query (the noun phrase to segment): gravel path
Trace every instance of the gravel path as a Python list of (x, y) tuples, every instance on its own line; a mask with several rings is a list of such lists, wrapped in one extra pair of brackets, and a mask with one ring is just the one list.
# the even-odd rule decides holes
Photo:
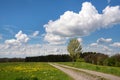
[(103, 80), (103, 78), (107, 79), (108, 80), (120, 80), (120, 77), (109, 74), (107, 74), (99, 72), (89, 70), (76, 68), (64, 65), (60, 64), (56, 64), (48, 63), (51, 65), (59, 69), (70, 76), (75, 80)]
[(102, 80), (100, 79), (99, 78), (95, 76), (87, 75), (86, 73), (78, 71), (68, 68), (62, 67), (61, 65), (49, 63), (49, 64), (58, 69), (62, 71), (71, 77), (75, 80)]

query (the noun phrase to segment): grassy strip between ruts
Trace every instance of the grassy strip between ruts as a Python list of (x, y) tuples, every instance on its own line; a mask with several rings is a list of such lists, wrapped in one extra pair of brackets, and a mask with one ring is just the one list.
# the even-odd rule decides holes
[(20, 63), (16, 62), (18, 63), (0, 63), (0, 79), (3, 80), (72, 80), (72, 78), (71, 78), (67, 75), (61, 71), (53, 67), (46, 63), (38, 63), (40, 62), (35, 63), (35, 62), (30, 63), (26, 63), (22, 62), (24, 63)]
[(73, 62), (75, 63), (71, 62), (60, 62), (60, 64), (64, 64), (70, 66), (78, 68), (89, 69), (87, 70), (92, 70), (105, 73), (110, 74), (117, 75), (115, 76), (120, 76), (120, 67), (117, 67), (105, 66), (96, 65), (83, 62)]

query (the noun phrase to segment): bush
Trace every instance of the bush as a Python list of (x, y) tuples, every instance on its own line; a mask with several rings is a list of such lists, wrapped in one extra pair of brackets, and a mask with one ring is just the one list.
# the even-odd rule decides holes
[(115, 66), (115, 64), (116, 60), (114, 58), (110, 57), (111, 58), (106, 59), (106, 65), (111, 66)]
[(82, 58), (78, 59), (76, 59), (76, 62), (84, 62), (84, 59)]
[(115, 66), (118, 67), (120, 67), (120, 62), (116, 62)]

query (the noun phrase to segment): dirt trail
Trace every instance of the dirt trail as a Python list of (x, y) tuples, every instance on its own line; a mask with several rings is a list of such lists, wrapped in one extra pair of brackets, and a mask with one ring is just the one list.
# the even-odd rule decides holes
[(88, 75), (86, 73), (77, 71), (72, 69), (63, 67), (57, 64), (55, 64), (49, 63), (49, 64), (58, 69), (62, 71), (73, 78), (75, 80), (102, 80), (100, 79), (99, 78), (94, 76)]
[(107, 74), (99, 72), (89, 70), (76, 68), (64, 65), (60, 64), (56, 64), (48, 63), (51, 65), (59, 69), (64, 72), (70, 76), (75, 80), (103, 80), (103, 78), (107, 79), (108, 80), (120, 80), (120, 77), (109, 74)]

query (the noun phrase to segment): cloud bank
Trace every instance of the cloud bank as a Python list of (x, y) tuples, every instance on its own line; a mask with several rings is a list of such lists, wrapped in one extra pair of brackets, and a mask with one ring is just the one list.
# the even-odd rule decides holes
[(54, 54), (68, 54), (66, 47), (67, 46), (52, 46), (54, 45), (50, 46), (52, 45), (47, 45), (43, 44), (45, 45), (35, 44), (28, 44), (23, 46), (15, 47), (16, 46), (9, 48), (5, 48), (5, 45), (1, 44), (0, 45), (0, 58), (7, 57), (11, 58), (12, 57), (20, 57), (35, 56), (47, 55)]
[[(35, 38), (39, 33), (39, 31), (34, 31), (31, 36), (28, 35), (24, 33), (20, 30), (17, 34), (15, 34), (14, 38), (6, 40), (5, 41), (4, 43), (6, 44), (0, 44), (0, 58), (5, 57), (11, 57), (9, 58), (14, 57), (19, 57), (34, 56), (46, 55), (55, 54), (66, 54), (68, 53), (65, 45), (59, 46), (52, 45), (42, 44), (27, 44), (29, 40), (31, 40), (34, 36)], [(82, 39), (79, 39), (80, 42)], [(32, 35), (33, 37), (31, 37)]]
[(89, 44), (88, 46), (83, 49), (86, 51), (92, 51), (99, 52), (110, 55), (113, 55), (117, 53), (120, 53), (120, 42), (113, 42), (113, 39), (111, 38), (98, 38), (100, 39), (96, 39), (98, 40), (94, 43)]
[(89, 2), (84, 2), (82, 5), (82, 7), (80, 11), (78, 12), (80, 13), (76, 13), (72, 11), (66, 11), (62, 16), (61, 14), (60, 18), (54, 21), (50, 20), (47, 24), (44, 25), (45, 31), (46, 29), (46, 34), (44, 38), (44, 40), (50, 43), (51, 44), (61, 44), (66, 42), (66, 39), (73, 37), (80, 37), (85, 36), (90, 34), (90, 33), (103, 28), (108, 28), (112, 26), (113, 25), (119, 24), (120, 22), (120, 15), (119, 17), (120, 11), (120, 6), (107, 6), (102, 12), (102, 14), (99, 14), (96, 8)]

